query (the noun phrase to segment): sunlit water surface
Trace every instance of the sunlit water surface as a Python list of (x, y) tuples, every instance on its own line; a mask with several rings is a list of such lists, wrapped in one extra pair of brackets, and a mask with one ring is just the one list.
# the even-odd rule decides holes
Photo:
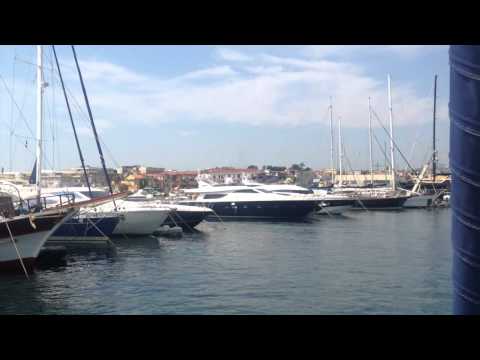
[(198, 226), (200, 233), (184, 235), (182, 239), (151, 238), (115, 239), (116, 252), (95, 251), (74, 253), (68, 256), (68, 265), (37, 271), (29, 281), (22, 276), (0, 276), (0, 314), (450, 314), (452, 301), (450, 225), (450, 209), (412, 210), (396, 212), (375, 212), (353, 211), (342, 217), (319, 217), (304, 223), (233, 222), (221, 223), (203, 223)]

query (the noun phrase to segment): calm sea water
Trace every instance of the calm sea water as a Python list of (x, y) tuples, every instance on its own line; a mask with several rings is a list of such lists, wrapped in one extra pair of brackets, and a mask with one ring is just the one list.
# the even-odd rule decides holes
[(116, 253), (94, 252), (81, 252), (70, 255), (68, 265), (39, 271), (28, 281), (22, 276), (0, 276), (0, 314), (450, 314), (452, 304), (450, 222), (450, 209), (432, 210), (412, 210), (396, 212), (352, 212), (343, 217), (323, 216), (306, 223), (251, 223), (247, 222), (203, 223), (198, 226), (200, 233), (188, 235), (176, 240), (148, 238), (115, 240)]

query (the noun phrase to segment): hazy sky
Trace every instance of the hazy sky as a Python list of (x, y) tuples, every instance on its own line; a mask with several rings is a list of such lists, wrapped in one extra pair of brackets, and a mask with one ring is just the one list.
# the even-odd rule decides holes
[[(449, 87), (448, 46), (219, 46), (76, 46), (95, 119), (103, 142), (108, 166), (134, 163), (180, 169), (194, 169), (215, 166), (239, 166), (303, 162), (314, 168), (327, 167), (330, 160), (329, 97), (332, 96), (335, 122), (335, 140), (337, 144), (337, 120), (341, 117), (347, 167), (368, 168), (368, 96), (372, 99), (373, 109), (387, 128), (387, 73), (391, 73), (395, 139), (403, 154), (417, 167), (428, 158), (432, 141), (433, 75), (439, 74), (437, 107), (438, 115), (437, 139), (441, 164), (448, 164), (448, 91)], [(1, 46), (0, 54), (0, 166), (8, 170), (11, 157), (14, 171), (30, 169), (34, 162), (35, 102), (35, 71), (36, 51), (34, 46)], [(51, 49), (45, 46), (45, 77), (50, 86), (45, 89), (45, 126), (46, 168), (62, 168), (80, 165), (60, 86), (53, 68)], [(74, 113), (87, 163), (93, 165), (99, 164), (70, 48), (66, 46), (57, 46), (58, 53), (73, 105)], [(374, 133), (382, 147), (388, 138), (374, 117)], [(378, 145), (374, 141), (374, 162), (383, 166), (384, 157)], [(403, 168), (406, 164), (397, 153), (396, 163)], [(13, 137), (8, 133), (11, 125)]]

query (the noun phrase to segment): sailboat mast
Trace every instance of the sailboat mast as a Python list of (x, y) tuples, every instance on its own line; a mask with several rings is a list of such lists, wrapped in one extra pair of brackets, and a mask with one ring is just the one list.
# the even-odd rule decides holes
[(68, 112), (73, 131), (76, 144), (80, 159), (81, 164), (84, 174), (90, 197), (93, 198), (91, 190), (91, 187), (87, 172), (86, 170), (85, 163), (81, 149), (78, 137), (71, 110), (70, 105), (66, 91), (60, 66), (54, 45), (52, 45), (52, 48), (58, 72), (59, 77), (63, 92)]
[(394, 137), (393, 130), (393, 124), (392, 107), (391, 90), (391, 86), (390, 75), (389, 73), (387, 77), (388, 87), (388, 105), (389, 111), (390, 133), (390, 142), (391, 164), (391, 186), (393, 190), (396, 190), (395, 165), (394, 160), (394, 150), (393, 135)]
[(117, 208), (115, 200), (113, 196), (114, 195), (112, 185), (106, 166), (99, 138), (96, 129), (90, 105), (86, 91), (82, 75), (76, 53), (75, 49), (73, 45), (71, 45), (72, 50), (80, 82), (90, 121), (93, 132), (97, 146), (98, 151), (101, 162), (109, 189), (110, 193), (112, 196), (112, 201), (114, 205), (115, 211), (117, 211)]
[(436, 163), (437, 159), (436, 148), (436, 107), (437, 87), (437, 79), (438, 75), (435, 75), (434, 80), (434, 94), (433, 115), (433, 150), (432, 173), (433, 181), (435, 184), (436, 174)]
[(36, 127), (36, 184), (37, 196), (40, 200), (41, 192), (41, 179), (42, 161), (43, 153), (42, 149), (43, 145), (42, 143), (43, 135), (43, 90), (44, 86), (43, 77), (43, 49), (42, 45), (37, 45), (37, 80), (36, 78), (37, 86), (37, 91), (36, 118), (37, 122)]
[(330, 147), (330, 166), (332, 177), (333, 179), (334, 167), (335, 169), (334, 160), (334, 139), (333, 120), (333, 110), (332, 99), (330, 96), (330, 107), (329, 105), (330, 111), (330, 138), (331, 142)]
[(369, 96), (368, 100), (369, 114), (369, 152), (370, 172), (371, 182), (372, 188), (374, 183), (373, 178), (373, 168), (372, 149), (372, 124), (371, 126), (372, 119), (371, 104), (371, 100)]
[(341, 128), (341, 117), (339, 117), (338, 120), (338, 130), (339, 138), (338, 136), (339, 143), (338, 141), (339, 152), (338, 150), (339, 158), (339, 178), (340, 178), (339, 182), (340, 186), (343, 184), (342, 173), (343, 171), (342, 166), (343, 150), (342, 145), (343, 145), (342, 141)]

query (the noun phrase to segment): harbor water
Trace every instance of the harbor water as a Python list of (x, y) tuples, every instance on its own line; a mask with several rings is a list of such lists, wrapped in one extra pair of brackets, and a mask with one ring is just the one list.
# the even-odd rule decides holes
[(337, 217), (319, 216), (303, 223), (236, 222), (204, 222), (198, 226), (199, 233), (184, 235), (181, 239), (149, 238), (114, 239), (115, 251), (92, 250), (69, 254), (67, 264), (37, 271), (28, 281), (21, 275), (0, 277), (0, 314), (450, 314), (452, 305), (450, 225), (451, 209), (435, 209), (430, 210), (378, 211), (353, 211)]

